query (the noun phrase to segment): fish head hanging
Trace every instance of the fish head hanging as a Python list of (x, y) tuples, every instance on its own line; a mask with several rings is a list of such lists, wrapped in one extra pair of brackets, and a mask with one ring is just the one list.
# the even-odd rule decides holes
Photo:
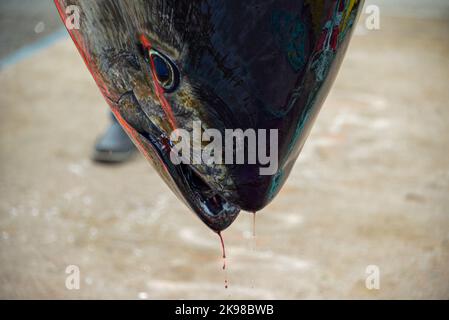
[(276, 195), (286, 180), (298, 156), (339, 68), (363, 2), (356, 0), (282, 0), (262, 1), (120, 0), (54, 0), (59, 12), (69, 32), (112, 111), (134, 142), (175, 194), (190, 207), (207, 226), (218, 232), (229, 226), (237, 216), (240, 210), (257, 211), (266, 206)]

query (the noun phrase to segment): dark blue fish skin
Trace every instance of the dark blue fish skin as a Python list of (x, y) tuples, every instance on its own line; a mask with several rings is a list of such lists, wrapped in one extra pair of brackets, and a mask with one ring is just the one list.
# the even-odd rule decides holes
[[(80, 30), (68, 30), (116, 116), (139, 148), (175, 193), (213, 230), (219, 232), (230, 225), (241, 209), (254, 212), (262, 209), (275, 197), (284, 183), (307, 138), (314, 121), (338, 71), (363, 2), (358, 0), (229, 0), (225, 1), (159, 0), (98, 0), (55, 0), (63, 21), (67, 18), (66, 8), (73, 4), (80, 8)], [(226, 129), (279, 129), (279, 170), (270, 176), (259, 175), (260, 164), (248, 165), (173, 165), (168, 156), (170, 143), (168, 138), (173, 126), (191, 130), (192, 120), (200, 120), (208, 128), (216, 128), (222, 132)], [(165, 92), (164, 97), (170, 107), (169, 112), (157, 93), (146, 46), (142, 39), (147, 39), (151, 46), (171, 59), (180, 70), (179, 88), (171, 92)]]

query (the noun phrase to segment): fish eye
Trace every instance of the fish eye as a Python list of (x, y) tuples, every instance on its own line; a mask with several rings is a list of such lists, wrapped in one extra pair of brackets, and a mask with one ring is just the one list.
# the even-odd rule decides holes
[(172, 92), (178, 88), (179, 82), (179, 72), (177, 67), (173, 61), (169, 58), (163, 54), (153, 49), (150, 49), (149, 55), (152, 62), (152, 66), (155, 75), (159, 84), (164, 90), (166, 92)]

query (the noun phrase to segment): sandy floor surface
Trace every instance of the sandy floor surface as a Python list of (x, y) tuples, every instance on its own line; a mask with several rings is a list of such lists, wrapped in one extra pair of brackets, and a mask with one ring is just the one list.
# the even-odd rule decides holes
[[(107, 124), (107, 107), (72, 43), (65, 39), (33, 57), (0, 72), (0, 247), (0, 298), (288, 298), (449, 298), (449, 66), (448, 21), (410, 18), (385, 19), (379, 31), (358, 30), (334, 87), (324, 106), (311, 135), (286, 185), (273, 203), (257, 215), (256, 238), (252, 239), (252, 215), (243, 213), (224, 234), (228, 256), (226, 272), (221, 269), (219, 238), (211, 232), (174, 196), (140, 154), (132, 162), (119, 166), (105, 166), (92, 163), (88, 158), (95, 138)], [(65, 285), (67, 265), (77, 265), (80, 270), (81, 288), (69, 291)], [(368, 290), (365, 285), (367, 265), (377, 265), (380, 271), (380, 290)], [(229, 279), (229, 289), (224, 289), (224, 278)]]

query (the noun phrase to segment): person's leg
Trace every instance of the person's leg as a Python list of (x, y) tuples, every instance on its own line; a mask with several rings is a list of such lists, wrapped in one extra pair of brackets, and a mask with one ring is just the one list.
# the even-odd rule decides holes
[(107, 162), (114, 163), (123, 162), (129, 159), (134, 153), (136, 149), (134, 145), (126, 133), (122, 128), (115, 118), (112, 112), (110, 115), (112, 120), (110, 125), (104, 134), (100, 136), (95, 145), (94, 150), (93, 156), (93, 160), (100, 162)]

